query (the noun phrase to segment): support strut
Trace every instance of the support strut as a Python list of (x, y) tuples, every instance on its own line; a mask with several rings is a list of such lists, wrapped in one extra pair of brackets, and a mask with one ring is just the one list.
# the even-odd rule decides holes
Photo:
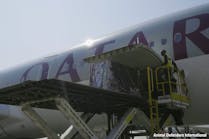
[(59, 139), (59, 138), (56, 132), (55, 132), (51, 129), (40, 115), (34, 110), (33, 109), (31, 105), (33, 104), (50, 101), (54, 101), (57, 107), (75, 128), (80, 134), (84, 139), (98, 139), (98, 138), (88, 126), (81, 118), (79, 114), (73, 109), (66, 99), (57, 97), (56, 98), (52, 98), (35, 101), (25, 102), (27, 103), (22, 104), (22, 110), (32, 121), (49, 139)]

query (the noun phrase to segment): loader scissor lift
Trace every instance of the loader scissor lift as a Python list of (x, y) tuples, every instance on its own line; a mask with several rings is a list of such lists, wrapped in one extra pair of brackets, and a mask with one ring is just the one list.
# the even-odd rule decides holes
[[(183, 70), (179, 71), (176, 71), (176, 79), (172, 79), (174, 78), (170, 68), (166, 66), (158, 66), (154, 68), (152, 68), (148, 66), (147, 68), (148, 94), (148, 101), (149, 103), (150, 117), (151, 133), (158, 132), (163, 125), (162, 121), (165, 121), (166, 119), (162, 120), (163, 118), (163, 112), (168, 118), (169, 113), (175, 114), (174, 115), (177, 120), (178, 118), (178, 113), (176, 112), (181, 112), (185, 109), (189, 107), (190, 103), (190, 100), (188, 96), (188, 90), (185, 81), (184, 71)], [(179, 117), (180, 119), (179, 118), (180, 122), (182, 119), (181, 118), (183, 117)], [(178, 123), (178, 121), (175, 122)], [(161, 118), (161, 123), (160, 121)]]
[[(16, 85), (0, 89), (0, 104), (20, 105), (22, 108), (22, 110), (31, 120), (43, 133), (46, 136), (50, 139), (58, 139), (60, 138), (54, 129), (52, 129), (41, 115), (37, 112), (35, 108), (58, 109), (70, 123), (68, 124), (73, 126), (82, 138), (87, 139), (97, 139), (99, 138), (89, 126), (86, 122), (88, 122), (89, 118), (93, 118), (93, 114), (99, 114), (104, 113), (115, 114), (119, 113), (120, 117), (111, 129), (105, 138), (108, 139), (118, 139), (134, 117), (137, 111), (136, 107), (145, 106), (146, 102), (142, 98), (138, 96), (105, 90), (101, 89), (69, 82), (59, 80), (49, 79), (51, 80), (31, 81), (27, 81), (21, 84)], [(73, 132), (73, 133), (70, 132), (71, 135), (66, 137), (66, 139), (70, 137), (71, 139), (75, 137), (77, 133)], [(82, 112), (85, 114), (80, 116), (78, 112)]]

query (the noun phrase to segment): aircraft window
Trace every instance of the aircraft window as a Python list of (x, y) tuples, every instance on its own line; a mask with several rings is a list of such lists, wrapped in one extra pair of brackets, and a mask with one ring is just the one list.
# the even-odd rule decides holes
[(177, 43), (181, 42), (182, 38), (182, 34), (180, 33), (176, 33), (174, 36), (174, 41)]
[(152, 41), (149, 43), (149, 47), (154, 47), (154, 41)]
[(161, 43), (162, 45), (166, 45), (167, 41), (167, 39), (163, 38), (162, 40), (161, 38)]

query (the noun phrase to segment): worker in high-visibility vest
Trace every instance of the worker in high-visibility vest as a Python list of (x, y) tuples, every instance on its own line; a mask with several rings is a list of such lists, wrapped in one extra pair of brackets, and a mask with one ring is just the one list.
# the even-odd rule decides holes
[[(164, 62), (163, 65), (164, 66), (168, 67), (165, 69), (168, 69), (164, 71), (166, 76), (166, 80), (168, 81), (168, 77), (170, 76), (170, 80), (174, 82), (176, 82), (176, 80), (173, 75), (175, 74), (173, 73), (177, 73), (178, 69), (176, 63), (166, 54), (166, 50), (162, 50), (161, 53), (161, 54), (164, 58)], [(169, 94), (169, 90), (171, 90), (167, 88), (169, 88), (168, 84), (166, 85), (165, 86), (166, 94)], [(172, 84), (172, 92), (176, 92), (176, 86)]]
[(175, 73), (176, 72), (177, 72), (178, 69), (176, 63), (166, 54), (166, 50), (162, 50), (161, 53), (161, 54), (164, 58), (164, 62), (163, 65), (167, 66), (169, 68), (173, 68)]

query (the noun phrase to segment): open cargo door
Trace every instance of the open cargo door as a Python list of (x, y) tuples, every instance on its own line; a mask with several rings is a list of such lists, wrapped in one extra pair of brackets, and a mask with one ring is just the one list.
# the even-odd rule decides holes
[(128, 93), (141, 94), (143, 94), (138, 92), (146, 92), (147, 85), (146, 68), (147, 66), (154, 67), (161, 65), (162, 62), (159, 56), (151, 49), (150, 48), (143, 45), (135, 45), (135, 46), (119, 48), (99, 55), (86, 58), (85, 61), (90, 63), (90, 86), (101, 88), (114, 91)]
[(89, 63), (95, 63), (107, 60), (119, 63), (128, 66), (136, 68), (134, 67), (136, 67), (140, 69), (144, 69), (148, 66), (154, 67), (159, 65), (162, 64), (162, 60), (158, 54), (150, 48), (146, 46), (142, 45), (133, 45), (135, 46), (128, 47), (124, 47), (117, 49), (104, 53), (100, 54), (102, 55), (92, 56), (84, 59), (84, 60)]

